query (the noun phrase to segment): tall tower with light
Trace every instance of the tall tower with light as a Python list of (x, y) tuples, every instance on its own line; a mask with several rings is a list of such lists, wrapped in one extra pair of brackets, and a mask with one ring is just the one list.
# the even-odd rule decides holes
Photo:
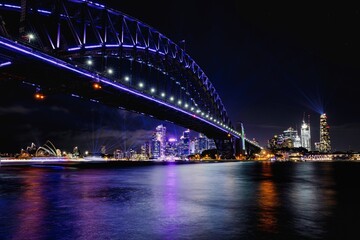
[(326, 153), (331, 151), (331, 144), (329, 130), (329, 126), (327, 122), (327, 118), (326, 113), (322, 113), (320, 117), (320, 138), (319, 151), (322, 152)]
[(160, 158), (164, 158), (165, 156), (166, 138), (166, 127), (161, 124), (156, 127), (156, 138), (157, 140), (160, 144)]
[(301, 146), (309, 151), (311, 151), (311, 135), (310, 126), (310, 122), (309, 120), (307, 124), (305, 121), (305, 119), (303, 119), (303, 122), (301, 126)]

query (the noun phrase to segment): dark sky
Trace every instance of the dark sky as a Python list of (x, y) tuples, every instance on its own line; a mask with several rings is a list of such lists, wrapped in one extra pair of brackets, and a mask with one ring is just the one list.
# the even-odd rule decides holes
[[(247, 137), (256, 139), (264, 146), (269, 138), (291, 126), (299, 129), (304, 113), (311, 116), (312, 138), (313, 142), (319, 140), (319, 117), (321, 112), (327, 112), (333, 150), (360, 150), (360, 118), (358, 88), (360, 77), (360, 8), (348, 5), (315, 5), (303, 4), (282, 5), (240, 4), (244, 1), (206, 1), (202, 0), (162, 1), (100, 1), (142, 21), (157, 29), (175, 42), (186, 40), (186, 50), (205, 72), (219, 93), (233, 123), (239, 121), (243, 122)], [(15, 98), (18, 92), (31, 99), (31, 91), (12, 87), (7, 83), (1, 83), (0, 97), (1, 141), (0, 152), (17, 149), (33, 141), (41, 144), (50, 138), (61, 148), (68, 148), (73, 145), (80, 145), (84, 148), (94, 148), (105, 143), (112, 146), (124, 145), (123, 139), (133, 138), (126, 142), (127, 147), (137, 145), (160, 122), (140, 115), (121, 112), (110, 108), (59, 96), (53, 96), (44, 103)], [(181, 134), (182, 129), (166, 123), (172, 134)], [(93, 114), (93, 109), (100, 109), (103, 114)]]

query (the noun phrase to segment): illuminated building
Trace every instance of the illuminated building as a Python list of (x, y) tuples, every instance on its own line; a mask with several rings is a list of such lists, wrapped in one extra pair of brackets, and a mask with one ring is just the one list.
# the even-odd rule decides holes
[[(298, 134), (297, 130), (296, 130), (291, 127), (290, 126), (287, 130), (283, 131), (283, 139), (287, 142), (288, 142), (288, 147), (293, 148), (291, 147), (295, 147), (297, 148), (301, 146), (300, 137), (299, 138)], [(290, 141), (286, 141), (287, 140), (292, 140)]]
[(269, 147), (272, 148), (297, 148), (301, 147), (301, 140), (298, 134), (297, 130), (296, 130), (291, 127), (290, 126), (287, 130), (283, 131), (283, 134), (277, 135), (276, 135), (271, 139), (268, 142)]
[(183, 134), (180, 138), (179, 150), (180, 154), (178, 154), (182, 157), (188, 157), (186, 156), (190, 155), (190, 131), (188, 128), (187, 130), (183, 132)]
[(202, 154), (201, 153), (205, 150), (208, 149), (208, 142), (209, 142), (206, 136), (201, 133), (199, 133), (198, 144), (198, 153)]
[(165, 157), (166, 139), (166, 127), (161, 124), (156, 127), (156, 138), (158, 142), (159, 140), (160, 146), (160, 158), (164, 158)]
[(173, 157), (177, 155), (177, 139), (175, 138), (169, 138), (167, 142), (166, 143), (165, 152), (165, 156), (168, 157)]
[(309, 151), (311, 151), (311, 139), (310, 124), (310, 120), (307, 124), (304, 119), (303, 122), (301, 126), (301, 146)]
[(327, 123), (327, 117), (325, 113), (322, 113), (320, 117), (320, 138), (319, 151), (322, 152), (330, 152), (331, 150), (331, 145), (329, 131), (329, 126)]
[(214, 140), (212, 139), (208, 139), (208, 149), (216, 149), (216, 145)]
[(151, 140), (151, 155), (150, 155), (152, 159), (156, 159), (160, 158), (160, 141), (157, 140), (157, 136), (156, 133), (154, 133)]

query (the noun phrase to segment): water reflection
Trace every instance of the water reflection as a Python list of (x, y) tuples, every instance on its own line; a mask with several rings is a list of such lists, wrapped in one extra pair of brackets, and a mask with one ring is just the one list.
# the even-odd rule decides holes
[(178, 206), (177, 201), (177, 178), (176, 165), (169, 165), (166, 167), (165, 178), (165, 182), (163, 185), (163, 207), (164, 205), (163, 210), (164, 218), (166, 219), (166, 223), (163, 229), (165, 239), (172, 239), (173, 232), (175, 229), (177, 225), (177, 216), (178, 218), (177, 210)]
[(358, 233), (360, 214), (360, 198), (355, 194), (360, 177), (360, 164), (312, 163), (276, 163), (240, 162), (238, 163), (183, 165), (157, 165), (153, 166), (71, 170), (65, 169), (26, 168), (10, 169), (2, 168), (0, 174), (0, 239), (196, 239), (350, 239)]
[(21, 206), (21, 208), (18, 208), (16, 213), (14, 213), (17, 219), (16, 221), (17, 225), (14, 232), (13, 239), (29, 239), (29, 236), (43, 236), (44, 229), (45, 225), (44, 220), (46, 213), (46, 200), (43, 190), (43, 186), (44, 174), (37, 169), (30, 169), (22, 173), (26, 176), (23, 177), (21, 185), (25, 188), (17, 200), (15, 204)]
[(321, 237), (327, 232), (326, 225), (326, 219), (331, 217), (333, 207), (336, 203), (334, 192), (331, 188), (333, 187), (332, 170), (327, 164), (317, 165), (313, 163), (305, 163), (301, 164), (297, 164), (293, 171), (292, 177), (295, 179), (289, 184), (290, 188), (288, 192), (287, 190), (289, 209), (292, 211), (294, 228), (302, 235), (308, 237)]
[(278, 220), (276, 215), (277, 211), (277, 208), (279, 204), (279, 200), (277, 190), (273, 179), (272, 168), (271, 170), (272, 165), (268, 162), (261, 163), (261, 182), (259, 183), (258, 198), (259, 211), (258, 214), (258, 226), (261, 230), (265, 232), (274, 233), (278, 231)]

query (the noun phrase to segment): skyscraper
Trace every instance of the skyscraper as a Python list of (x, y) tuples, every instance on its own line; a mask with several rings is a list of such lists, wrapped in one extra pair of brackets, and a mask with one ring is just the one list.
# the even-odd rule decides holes
[(159, 140), (160, 146), (160, 158), (164, 158), (165, 157), (166, 139), (166, 127), (161, 124), (156, 127), (156, 137), (158, 142)]
[(184, 158), (185, 157), (187, 157), (190, 153), (190, 131), (188, 128), (187, 130), (183, 132), (183, 134), (180, 138), (180, 143), (179, 148), (180, 156)]
[(301, 126), (301, 146), (309, 151), (311, 151), (311, 139), (310, 124), (310, 120), (307, 124), (304, 119), (303, 122)]
[(329, 131), (329, 126), (327, 123), (327, 118), (326, 113), (322, 113), (320, 117), (320, 138), (319, 151), (322, 152), (330, 152), (331, 150), (331, 145)]
[(161, 158), (160, 157), (160, 141), (157, 140), (157, 135), (158, 134), (154, 133), (151, 140), (151, 148), (150, 146), (151, 151), (150, 158), (155, 159)]

